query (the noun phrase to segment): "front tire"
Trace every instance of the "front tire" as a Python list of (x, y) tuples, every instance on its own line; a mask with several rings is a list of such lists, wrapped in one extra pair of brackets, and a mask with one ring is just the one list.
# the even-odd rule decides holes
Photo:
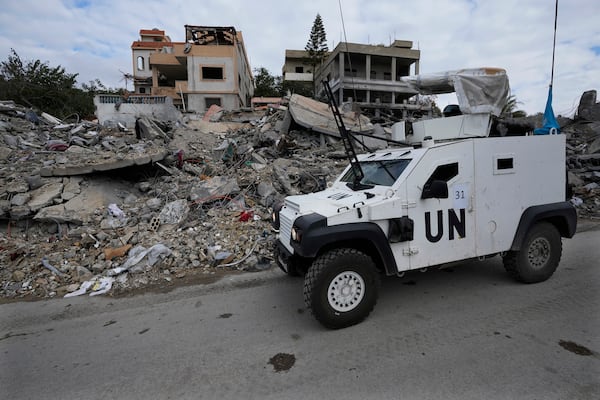
[(511, 251), (503, 259), (504, 266), (508, 273), (516, 280), (526, 283), (535, 283), (547, 280), (554, 272), (558, 266), (562, 253), (562, 244), (560, 234), (554, 225), (546, 222), (542, 222), (535, 225), (530, 229), (525, 238), (519, 251)]
[(330, 251), (317, 258), (306, 274), (304, 284), (304, 299), (306, 305), (317, 320), (327, 328), (336, 329), (347, 327), (359, 323), (369, 315), (377, 302), (379, 283), (379, 274), (372, 259), (367, 255), (355, 249), (343, 248)]

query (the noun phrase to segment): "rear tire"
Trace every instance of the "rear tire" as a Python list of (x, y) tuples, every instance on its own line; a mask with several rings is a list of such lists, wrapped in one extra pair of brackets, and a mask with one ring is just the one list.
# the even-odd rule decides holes
[(544, 281), (551, 277), (558, 266), (562, 253), (562, 244), (560, 234), (554, 225), (546, 222), (542, 222), (533, 226), (526, 235), (519, 251), (510, 251), (503, 259), (504, 266), (507, 272), (515, 279), (521, 282), (528, 283), (535, 283)]
[(306, 274), (304, 284), (304, 297), (305, 303), (313, 315), (323, 326), (333, 329), (343, 328), (359, 323), (369, 315), (377, 302), (379, 283), (379, 274), (372, 259), (367, 255), (355, 249), (343, 248), (330, 251), (317, 258)]

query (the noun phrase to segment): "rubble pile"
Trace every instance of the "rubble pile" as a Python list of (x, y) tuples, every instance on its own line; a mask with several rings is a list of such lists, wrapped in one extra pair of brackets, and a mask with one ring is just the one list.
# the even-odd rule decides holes
[[(347, 164), (343, 145), (336, 136), (335, 124), (326, 120), (326, 108), (306, 98), (294, 97), (287, 108), (229, 112), (212, 108), (201, 120), (188, 115), (184, 121), (168, 124), (145, 117), (137, 119), (135, 129), (116, 124), (103, 126), (87, 121), (62, 121), (44, 113), (39, 114), (11, 102), (0, 102), (0, 188), (0, 298), (10, 298), (91, 295), (173, 285), (182, 280), (238, 271), (256, 271), (273, 267), (273, 233), (270, 222), (271, 207), (288, 195), (307, 193), (323, 189)], [(585, 93), (575, 119), (561, 119), (562, 130), (567, 136), (567, 158), (569, 181), (573, 191), (572, 201), (580, 217), (600, 220), (600, 103), (596, 103), (595, 93)], [(347, 128), (357, 131), (385, 134), (361, 115), (351, 111), (345, 114)]]
[(577, 209), (579, 216), (600, 221), (600, 103), (596, 103), (596, 90), (583, 93), (575, 119), (561, 123), (563, 133), (567, 134), (567, 154), (568, 178), (574, 194), (571, 201)]
[(271, 206), (287, 195), (305, 193), (321, 189), (346, 166), (341, 144), (301, 130), (283, 129), (286, 110), (274, 111), (225, 113), (218, 122), (191, 120), (172, 127), (160, 126), (160, 122), (145, 118), (139, 119), (134, 130), (122, 126), (104, 127), (86, 121), (66, 123), (44, 114), (38, 116), (32, 111), (8, 102), (0, 104), (0, 136), (4, 145), (0, 151), (0, 220), (4, 222), (0, 232), (0, 296), (5, 298), (70, 296), (87, 293), (92, 295), (157, 285), (167, 285), (187, 276), (210, 275), (225, 270), (255, 271), (272, 267), (274, 233), (270, 223)]

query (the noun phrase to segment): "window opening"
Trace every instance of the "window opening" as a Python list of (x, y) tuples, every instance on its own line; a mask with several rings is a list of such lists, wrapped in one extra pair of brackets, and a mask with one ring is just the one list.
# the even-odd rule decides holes
[(512, 169), (514, 167), (513, 158), (498, 158), (497, 161), (497, 169), (500, 170)]
[(214, 105), (221, 106), (221, 99), (219, 98), (205, 98), (205, 105), (207, 109), (211, 107), (210, 106)]
[(459, 170), (457, 161), (454, 163), (446, 164), (437, 166), (436, 168), (425, 184), (423, 189), (429, 188), (434, 180), (443, 181), (447, 183), (449, 181), (453, 178), (458, 175)]
[(211, 80), (222, 80), (223, 78), (223, 68), (221, 67), (202, 67), (202, 79)]

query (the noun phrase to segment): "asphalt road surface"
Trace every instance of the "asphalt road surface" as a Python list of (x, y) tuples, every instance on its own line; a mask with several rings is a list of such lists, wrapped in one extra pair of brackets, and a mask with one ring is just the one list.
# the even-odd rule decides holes
[(516, 284), (505, 273), (499, 257), (468, 264), (445, 271), (431, 271), (384, 279), (379, 301), (372, 314), (360, 325), (336, 331), (323, 329), (303, 306), (302, 278), (288, 278), (277, 270), (225, 279), (213, 285), (181, 288), (169, 293), (141, 295), (127, 298), (87, 297), (0, 305), (0, 399), (425, 399), (600, 399), (600, 231), (587, 231), (565, 241), (562, 263), (550, 281), (533, 285)]

